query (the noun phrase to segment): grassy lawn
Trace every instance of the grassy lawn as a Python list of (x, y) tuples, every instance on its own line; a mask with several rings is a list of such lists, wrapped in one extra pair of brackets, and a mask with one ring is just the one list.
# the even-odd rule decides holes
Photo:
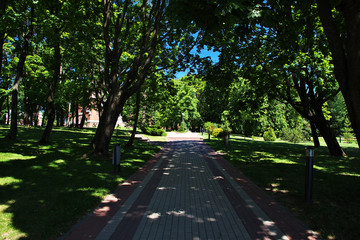
[[(17, 141), (3, 140), (8, 131), (8, 127), (0, 126), (0, 239), (46, 239), (58, 237), (64, 233), (83, 216), (92, 210), (108, 194), (115, 189), (118, 184), (132, 174), (158, 151), (159, 147), (136, 140), (132, 149), (122, 149), (122, 172), (118, 176), (113, 175), (113, 167), (110, 159), (101, 159), (85, 156), (90, 151), (89, 144), (96, 130), (88, 129), (81, 130), (61, 128), (54, 129), (51, 136), (51, 145), (41, 145), (37, 144), (43, 131), (39, 128), (26, 128), (20, 127)], [(116, 130), (111, 143), (119, 143), (123, 146), (127, 142), (128, 134), (125, 130)]]
[[(295, 144), (281, 141), (271, 142), (264, 142), (259, 139), (255, 141), (234, 136), (230, 141), (229, 152), (225, 156), (229, 161), (260, 187), (272, 195), (313, 229), (321, 233), (323, 239), (360, 239), (359, 221), (360, 217), (360, 152), (357, 144), (341, 144), (349, 158), (330, 157), (327, 148), (323, 147), (315, 150), (314, 164), (314, 175), (313, 204), (308, 204), (304, 202), (305, 170), (305, 145), (311, 146), (313, 143), (301, 144)], [(204, 140), (218, 151), (225, 151), (223, 140), (211, 138), (210, 143), (204, 133)]]

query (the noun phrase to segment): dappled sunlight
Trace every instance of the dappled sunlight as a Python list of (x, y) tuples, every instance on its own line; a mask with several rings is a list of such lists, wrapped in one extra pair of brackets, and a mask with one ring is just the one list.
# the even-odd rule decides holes
[[(268, 192), (295, 214), (302, 217), (310, 225), (325, 236), (329, 235), (341, 237), (344, 232), (352, 232), (356, 231), (360, 214), (359, 210), (360, 174), (360, 152), (358, 147), (345, 147), (345, 151), (349, 157), (331, 157), (327, 148), (323, 146), (315, 149), (314, 162), (313, 205), (305, 204), (304, 198), (305, 188), (305, 178), (306, 146), (312, 145), (312, 143), (307, 143), (295, 144), (282, 141), (271, 142), (255, 141), (236, 138), (230, 138), (229, 152), (223, 156), (260, 187)], [(221, 140), (211, 139), (211, 141), (205, 141), (218, 151), (224, 151), (225, 146)], [(332, 229), (333, 233), (321, 232), (324, 229)]]
[[(1, 191), (0, 202), (14, 201), (0, 214), (6, 218), (0, 221), (9, 225), (13, 229), (17, 229), (21, 235), (33, 239), (47, 239), (67, 230), (74, 222), (90, 211), (110, 192), (122, 181), (133, 173), (158, 151), (158, 146), (148, 146), (144, 143), (136, 143), (139, 148), (130, 153), (123, 149), (122, 156), (124, 160), (121, 171), (121, 175), (113, 175), (113, 166), (110, 159), (100, 159), (96, 157), (83, 157), (84, 153), (89, 153), (89, 144), (93, 135), (78, 130), (64, 129), (55, 129), (52, 133), (49, 145), (41, 145), (36, 142), (41, 138), (42, 129), (28, 128), (19, 127), (18, 141), (6, 141), (0, 138), (0, 179)], [(128, 137), (119, 137), (115, 139), (122, 144), (126, 143)], [(94, 132), (93, 129), (85, 132)]]

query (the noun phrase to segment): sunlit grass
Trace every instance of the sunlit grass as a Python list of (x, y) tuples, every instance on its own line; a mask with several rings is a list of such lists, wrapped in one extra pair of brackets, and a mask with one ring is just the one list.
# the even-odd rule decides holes
[[(260, 139), (254, 140), (241, 137), (230, 137), (229, 152), (223, 156), (259, 186), (272, 195), (279, 201), (307, 223), (312, 229), (320, 232), (324, 239), (360, 239), (360, 231), (358, 224), (360, 217), (360, 152), (357, 144), (341, 143), (348, 157), (330, 157), (326, 147), (315, 148), (314, 167), (314, 177), (313, 204), (307, 204), (304, 200), (306, 146), (312, 146), (311, 142), (298, 144), (290, 143), (283, 141), (265, 142)], [(224, 140), (212, 138), (208, 141), (204, 134), (205, 141), (218, 151), (225, 152)]]
[[(95, 129), (88, 129), (80, 130), (76, 129), (56, 128), (52, 131), (50, 144), (44, 145), (37, 144), (43, 130), (39, 128), (29, 128), (19, 127), (18, 139), (14, 142), (2, 139), (7, 133), (8, 127), (0, 125), (0, 225), (1, 239), (20, 239), (24, 237), (32, 239), (47, 239), (60, 236), (69, 230), (71, 226), (95, 207), (105, 196), (113, 191), (119, 183), (131, 175), (158, 151), (159, 147), (136, 140), (132, 149), (122, 148), (121, 174), (113, 175), (113, 166), (110, 158), (100, 159), (89, 155), (90, 149), (90, 142), (95, 133)], [(111, 144), (118, 143), (122, 146), (126, 144), (129, 135), (127, 131), (116, 129)]]

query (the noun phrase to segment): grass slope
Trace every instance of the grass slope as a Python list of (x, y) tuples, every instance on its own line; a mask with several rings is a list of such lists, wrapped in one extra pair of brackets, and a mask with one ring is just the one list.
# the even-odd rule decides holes
[[(348, 158), (329, 156), (327, 148), (323, 147), (315, 150), (314, 167), (313, 205), (304, 202), (305, 174), (305, 145), (282, 142), (269, 142), (248, 140), (234, 137), (230, 139), (229, 151), (224, 157), (228, 160), (260, 187), (272, 195), (296, 215), (303, 220), (313, 229), (321, 233), (323, 239), (360, 239), (359, 221), (360, 217), (360, 151), (356, 144), (343, 144), (344, 151), (348, 154)], [(223, 140), (212, 138), (209, 142), (204, 135), (204, 140), (216, 150), (224, 152), (225, 148)], [(311, 146), (312, 142), (306, 144)]]
[[(132, 149), (122, 149), (121, 175), (113, 176), (113, 167), (110, 159), (101, 159), (85, 156), (90, 151), (89, 144), (94, 135), (95, 129), (76, 130), (61, 128), (54, 129), (51, 136), (51, 145), (41, 145), (37, 143), (43, 131), (38, 128), (19, 128), (18, 141), (9, 141), (2, 138), (8, 133), (8, 128), (0, 125), (0, 239), (47, 239), (59, 236), (66, 232), (73, 224), (90, 211), (109, 193), (122, 181), (131, 175), (158, 151), (159, 147), (141, 142), (136, 140)], [(111, 143), (119, 143), (124, 146), (128, 138), (127, 132), (116, 130)]]

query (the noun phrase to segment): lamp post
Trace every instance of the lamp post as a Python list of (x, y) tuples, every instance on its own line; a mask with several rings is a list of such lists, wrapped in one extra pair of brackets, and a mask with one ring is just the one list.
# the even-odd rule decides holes
[(305, 198), (306, 202), (311, 203), (312, 203), (312, 197), (313, 179), (313, 166), (314, 148), (312, 147), (307, 147), (306, 150), (306, 164), (305, 183)]

